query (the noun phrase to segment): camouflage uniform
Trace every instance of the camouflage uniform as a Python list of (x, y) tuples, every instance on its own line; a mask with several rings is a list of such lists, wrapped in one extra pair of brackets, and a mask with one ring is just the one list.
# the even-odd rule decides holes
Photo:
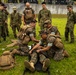
[(35, 14), (33, 9), (31, 8), (25, 8), (24, 12), (23, 10), (24, 17), (24, 21), (26, 25), (30, 23), (35, 17)]
[(46, 30), (49, 34), (60, 35), (60, 33), (57, 28), (56, 26), (53, 26), (51, 27)]
[(10, 15), (11, 19), (10, 25), (12, 28), (15, 39), (17, 37), (16, 32), (16, 27), (18, 31), (20, 30), (21, 22), (21, 16), (17, 11), (15, 12), (14, 12)]
[[(6, 33), (7, 36), (9, 36), (8, 26), (9, 25), (5, 22)], [(7, 20), (8, 18), (9, 13), (8, 12), (6, 9), (4, 9), (5, 15), (6, 20), (5, 21)]]
[(28, 55), (29, 50), (28, 45), (28, 44), (31, 40), (31, 37), (34, 37), (33, 28), (32, 30), (31, 26), (28, 25), (24, 26), (20, 29), (20, 30), (17, 36), (18, 38), (17, 45), (18, 43), (19, 49), (16, 50), (15, 48), (12, 52), (15, 54), (16, 53), (22, 55)]
[(39, 11), (38, 20), (39, 24), (40, 23), (41, 30), (45, 27), (43, 25), (46, 20), (50, 20), (51, 22), (51, 14), (50, 10), (46, 9), (43, 9)]
[(2, 9), (1, 11), (0, 9), (0, 40), (1, 42), (1, 38), (2, 36), (5, 41), (6, 39), (6, 35), (5, 22), (5, 14)]
[[(33, 51), (32, 54), (30, 54), (31, 57), (30, 62), (26, 61), (25, 62), (26, 69), (27, 67), (30, 71), (34, 72), (32, 71), (36, 71), (35, 70), (34, 66), (37, 62), (38, 61), (43, 65), (42, 68), (43, 71), (46, 71), (49, 66), (50, 62), (50, 61), (47, 56), (47, 52), (42, 52), (38, 53), (35, 51)], [(39, 45), (40, 43), (40, 47), (36, 49), (42, 49), (42, 47), (45, 47), (49, 45), (49, 43), (45, 40), (40, 40)]]
[(51, 47), (49, 51), (47, 52), (49, 57), (53, 57), (55, 61), (56, 60), (60, 60), (64, 58), (63, 54), (64, 50), (64, 46), (61, 40), (57, 35), (57, 37), (49, 34), (47, 38), (47, 41), (51, 43)]
[[(30, 62), (33, 62), (35, 65), (38, 59), (38, 55), (39, 55), (40, 61), (42, 64), (44, 60), (47, 59), (48, 55), (47, 57), (47, 52), (42, 52), (38, 54), (35, 52), (34, 51), (31, 55), (31, 59)], [(40, 44), (41, 47), (45, 47), (49, 45), (48, 44), (47, 40), (40, 40), (39, 44)], [(38, 49), (39, 49), (39, 48), (38, 47)]]
[(74, 24), (74, 18), (76, 15), (74, 15), (75, 13), (73, 10), (72, 12), (68, 12), (67, 15), (67, 23), (65, 29), (65, 40), (68, 41), (69, 39), (69, 34), (70, 32), (70, 36), (71, 42), (74, 42), (74, 26), (75, 22)]

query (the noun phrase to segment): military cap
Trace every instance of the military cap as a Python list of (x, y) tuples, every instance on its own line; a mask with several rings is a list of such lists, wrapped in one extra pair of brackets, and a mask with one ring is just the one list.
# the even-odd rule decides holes
[(46, 4), (46, 2), (42, 2), (42, 4)]
[(14, 6), (13, 9), (16, 10), (17, 8), (18, 7)]
[(72, 8), (72, 5), (67, 5), (67, 8), (70, 8), (68, 7)]
[(32, 19), (34, 20), (31, 20), (31, 22), (35, 22), (34, 23), (38, 21), (36, 19)]
[(51, 21), (49, 20), (47, 20), (43, 23), (46, 24), (51, 24)]
[(46, 30), (42, 29), (44, 30), (39, 31), (40, 35), (44, 34), (48, 34)]
[(45, 28), (48, 24), (51, 24), (51, 21), (50, 20), (46, 20), (43, 25), (44, 25)]

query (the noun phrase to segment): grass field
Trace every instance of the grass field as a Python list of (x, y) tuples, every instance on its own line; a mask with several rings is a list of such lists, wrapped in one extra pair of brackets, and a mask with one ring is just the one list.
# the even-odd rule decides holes
[[(58, 62), (53, 60), (54, 59), (49, 59), (51, 60), (50, 65), (50, 69), (51, 75), (76, 75), (76, 26), (75, 28), (75, 32), (74, 30), (75, 34), (75, 43), (73, 44), (69, 44), (69, 43), (64, 41), (64, 32), (65, 30), (66, 18), (53, 18), (52, 22), (53, 24), (53, 25), (57, 26), (61, 34), (62, 40), (65, 46), (65, 48), (68, 52), (70, 55), (70, 57), (69, 58), (65, 58), (62, 60)], [(22, 75), (24, 68), (24, 61), (25, 59), (28, 60), (28, 58), (24, 56), (18, 56), (17, 54), (16, 59), (16, 63), (15, 67), (10, 70), (4, 71), (0, 71), (0, 75)], [(11, 28), (9, 26), (10, 37), (7, 37), (7, 41), (0, 43), (0, 56), (4, 50), (2, 49), (6, 47), (6, 45), (11, 43), (11, 41), (9, 40), (14, 39)], [(34, 73), (28, 73), (25, 75), (48, 75), (45, 73), (40, 73), (42, 72), (38, 73), (40, 72), (36, 72)], [(36, 27), (37, 31), (37, 37), (39, 40), (38, 31), (40, 30), (38, 25), (38, 23)], [(7, 48), (9, 49), (5, 49), (5, 50), (9, 50), (13, 48)]]

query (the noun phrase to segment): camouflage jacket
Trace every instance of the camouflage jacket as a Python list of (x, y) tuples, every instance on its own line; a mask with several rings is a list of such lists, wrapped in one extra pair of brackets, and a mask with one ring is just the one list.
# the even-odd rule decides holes
[(5, 18), (5, 13), (4, 12), (0, 10), (0, 26), (5, 22), (6, 16)]
[[(17, 36), (19, 41), (19, 43), (23, 45), (24, 44), (29, 45), (27, 44), (31, 41), (31, 37), (34, 36), (35, 36), (32, 28), (30, 26), (25, 29), (22, 29), (21, 27), (20, 31)], [(24, 27), (25, 27), (25, 26), (24, 25)]]
[(9, 13), (7, 10), (4, 10), (6, 20), (7, 20)]
[(73, 10), (72, 12), (68, 12), (67, 15), (67, 22), (66, 26), (68, 27), (72, 27), (74, 24), (74, 18), (76, 15), (75, 16)]
[(11, 25), (17, 24), (21, 24), (21, 14), (17, 13), (18, 12), (14, 13), (14, 12), (9, 16), (11, 17), (10, 20)]
[(46, 9), (43, 9), (39, 11), (38, 20), (38, 22), (42, 23), (47, 20), (51, 20), (51, 14), (50, 10)]
[(35, 14), (33, 9), (31, 8), (25, 8), (25, 10), (23, 12), (24, 16), (24, 20), (27, 20), (32, 19), (36, 16), (33, 15)]
[(53, 26), (47, 29), (46, 30), (49, 34), (60, 35), (60, 33), (56, 26)]

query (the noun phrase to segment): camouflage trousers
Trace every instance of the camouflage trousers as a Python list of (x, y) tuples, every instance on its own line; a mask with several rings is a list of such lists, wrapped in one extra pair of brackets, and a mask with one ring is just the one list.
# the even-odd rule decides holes
[(24, 55), (28, 55), (29, 50), (28, 46), (24, 46), (23, 48), (23, 46), (21, 47), (20, 45), (19, 49), (14, 49), (12, 50), (12, 54)]
[(17, 26), (12, 26), (12, 30), (15, 38), (17, 37), (16, 32), (16, 28), (18, 32), (20, 30), (20, 26), (18, 25), (19, 26), (15, 25)]
[(43, 23), (40, 23), (40, 28), (41, 30), (45, 28), (44, 27)]
[(57, 50), (51, 49), (48, 51), (48, 57), (51, 58), (52, 58), (57, 61), (62, 60), (64, 58), (63, 53), (64, 49), (59, 50), (55, 49)]
[(34, 62), (32, 63), (36, 64), (38, 60), (38, 56), (39, 56), (39, 60), (42, 64), (46, 58), (45, 55), (41, 54), (42, 53), (38, 54), (35, 52), (34, 51), (31, 55), (31, 59), (30, 62)]
[(68, 41), (69, 39), (69, 34), (70, 32), (70, 37), (71, 41), (74, 41), (74, 27), (66, 27), (65, 30), (65, 40)]
[(8, 37), (9, 35), (8, 24), (6, 23), (5, 22), (6, 34)]
[(1, 36), (5, 41), (6, 39), (6, 30), (4, 26), (0, 26), (0, 42), (1, 40)]

